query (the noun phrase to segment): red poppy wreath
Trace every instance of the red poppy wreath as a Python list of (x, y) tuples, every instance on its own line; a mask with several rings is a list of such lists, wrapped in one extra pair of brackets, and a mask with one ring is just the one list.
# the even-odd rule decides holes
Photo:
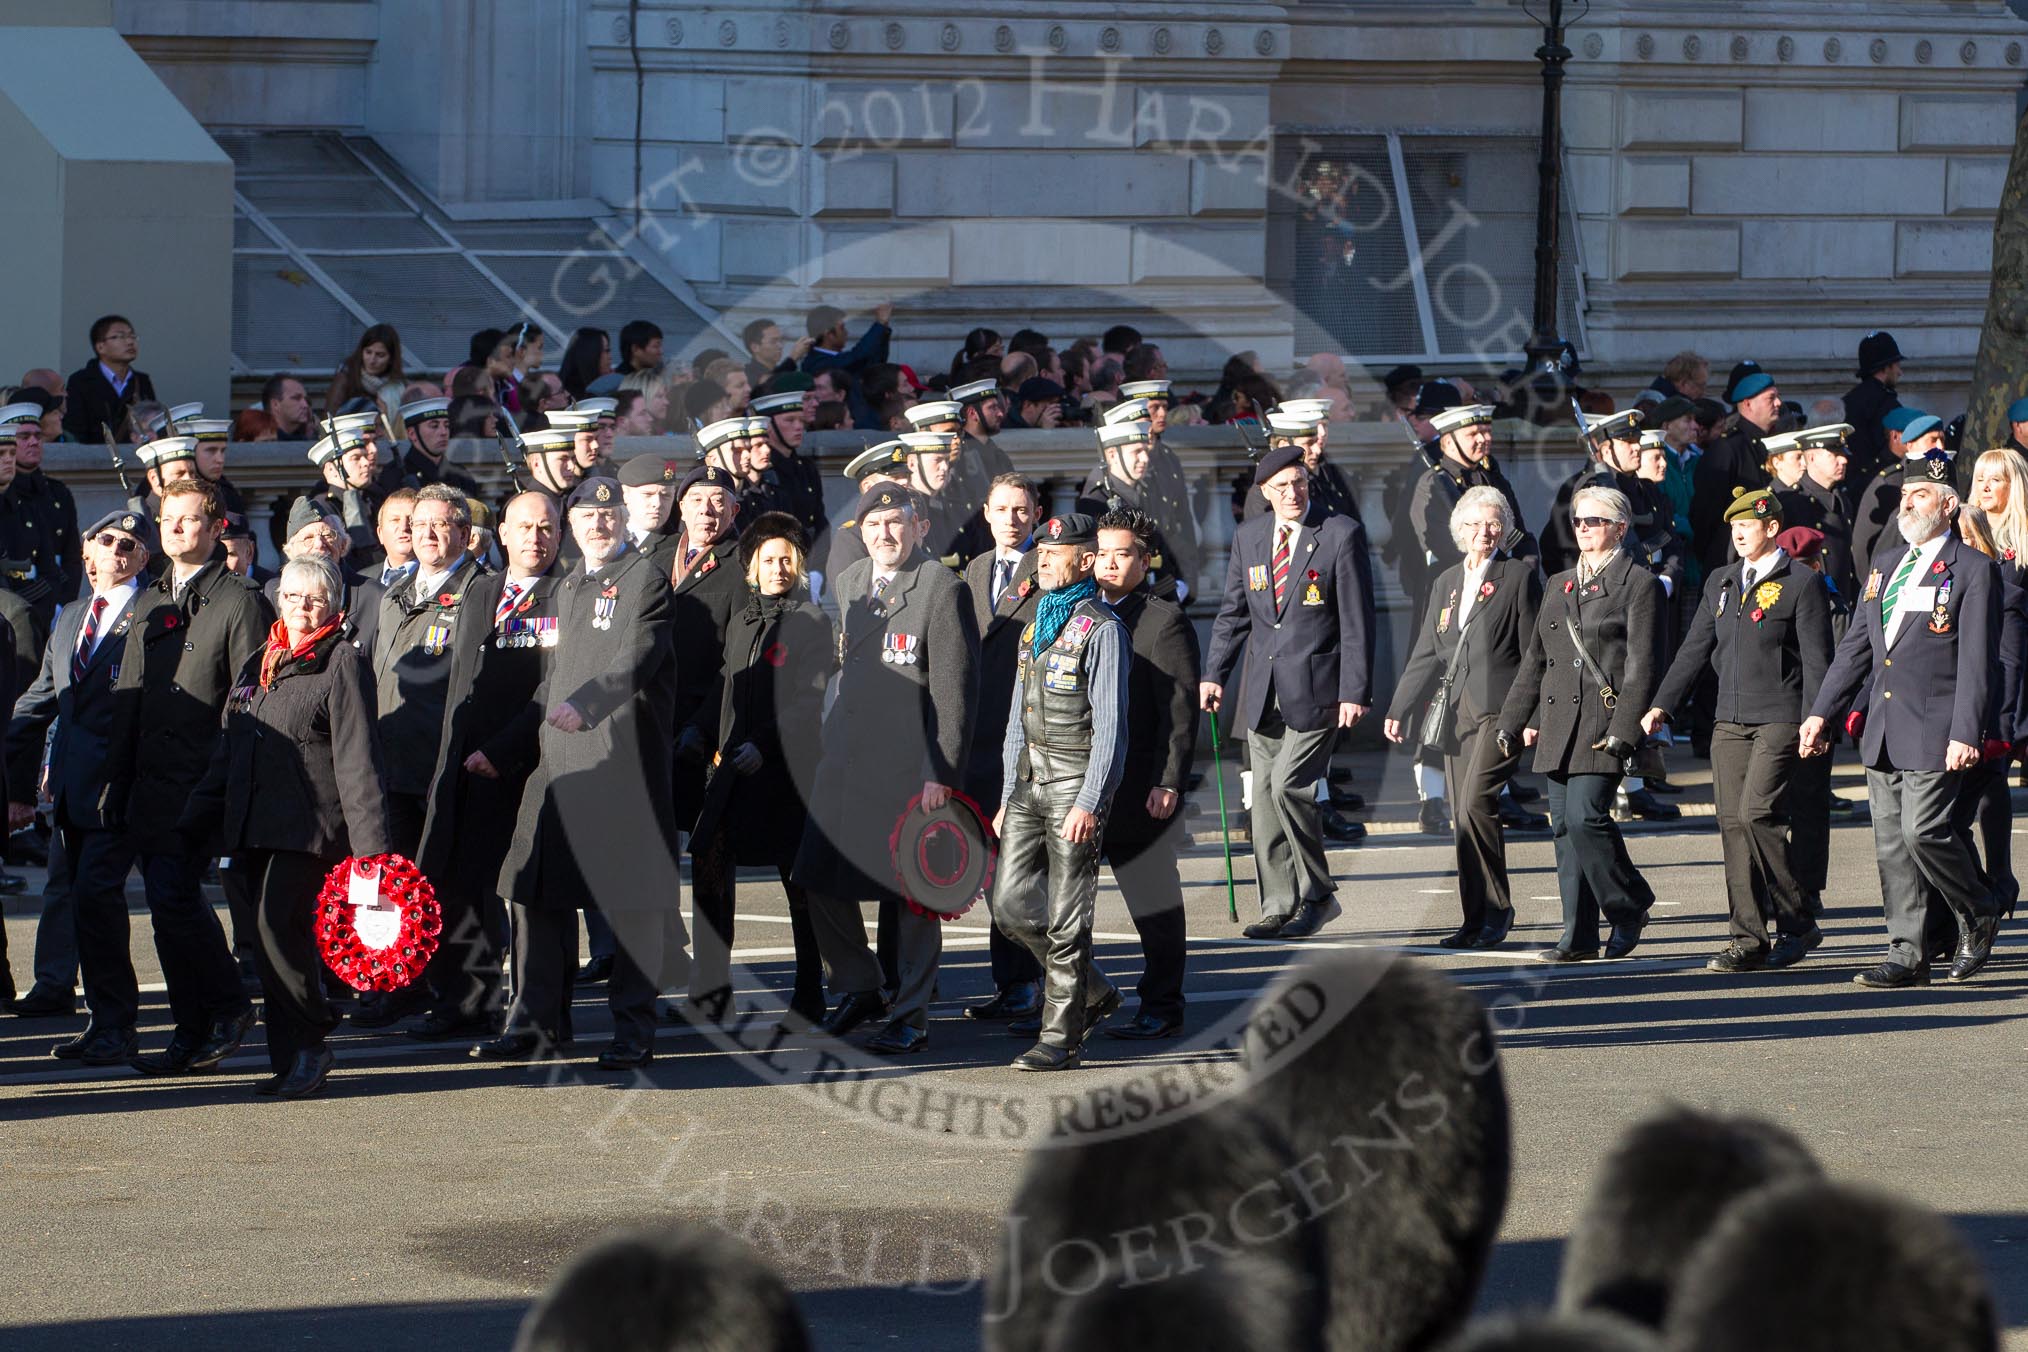
[(437, 947), (442, 926), (441, 909), (431, 885), (414, 864), (400, 855), (390, 854), (348, 859), (331, 870), (319, 894), (314, 934), (324, 961), (335, 974), (356, 990), (388, 992), (403, 989), (419, 979)]

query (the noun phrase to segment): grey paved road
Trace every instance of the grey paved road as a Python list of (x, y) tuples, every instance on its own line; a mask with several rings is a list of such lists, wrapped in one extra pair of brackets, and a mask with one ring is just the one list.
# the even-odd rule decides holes
[[(1062, 1077), (1021, 1077), (1004, 1068), (1018, 1043), (956, 1017), (959, 1003), (987, 988), (982, 919), (951, 925), (949, 961), (929, 1055), (902, 1076), (837, 1071), (821, 1089), (779, 1074), (813, 1066), (812, 1053), (776, 1049), (758, 1020), (730, 1050), (690, 1030), (665, 1036), (662, 1056), (643, 1080), (618, 1083), (574, 1064), (556, 1073), (478, 1066), (385, 1036), (342, 1035), (340, 1068), (324, 1100), (283, 1105), (248, 1097), (265, 1058), (252, 1046), (218, 1075), (169, 1083), (55, 1069), (45, 1051), (78, 1021), (0, 1019), (0, 1347), (14, 1350), (410, 1347), (502, 1350), (532, 1295), (574, 1250), (609, 1227), (663, 1215), (706, 1217), (749, 1236), (799, 1288), (823, 1349), (975, 1347), (983, 1268), (1022, 1156), (999, 1137), (1015, 1117), (1043, 1123)], [(1321, 941), (1396, 948), (1406, 962), (1439, 963), (1500, 1007), (1519, 1147), (1513, 1194), (1484, 1302), (1489, 1308), (1543, 1302), (1592, 1163), (1618, 1126), (1665, 1098), (1767, 1114), (1809, 1139), (1835, 1174), (1898, 1187), (1955, 1216), (1989, 1264), (2018, 1347), (2028, 1347), (2028, 1098), (2022, 1075), (2027, 967), (2011, 934), (1989, 972), (1968, 987), (1878, 996), (1848, 984), (1880, 946), (1869, 836), (1862, 825), (1837, 831), (1827, 946), (1793, 973), (1719, 978), (1698, 969), (1724, 937), (1716, 837), (1703, 830), (1637, 837), (1631, 847), (1663, 898), (1648, 942), (1627, 962), (1553, 970), (1528, 958), (1554, 937), (1556, 906), (1546, 837), (1514, 848), (1522, 925), (1509, 952), (1464, 958), (1427, 948), (1453, 916), (1445, 852), (1408, 835), (1335, 855), (1347, 911)], [(1237, 940), (1215, 852), (1190, 858), (1191, 1038), (1144, 1056), (1111, 1043), (1082, 1084), (1159, 1062), (1198, 1079), (1229, 1073), (1219, 1034), (1289, 957), (1288, 948)], [(778, 888), (743, 888), (745, 994), (786, 982), (788, 934)], [(1130, 981), (1139, 965), (1126, 913), (1109, 888), (1102, 902), (1100, 960)], [(19, 975), (33, 928), (25, 905), (6, 918)], [(603, 1010), (580, 1001), (581, 1052), (603, 1043)], [(144, 918), (137, 916), (134, 956), (147, 981), (155, 970)], [(150, 1046), (166, 1037), (159, 992), (146, 1010)]]

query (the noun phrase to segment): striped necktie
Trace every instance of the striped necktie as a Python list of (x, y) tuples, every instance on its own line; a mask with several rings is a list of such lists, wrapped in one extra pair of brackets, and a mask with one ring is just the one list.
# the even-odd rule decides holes
[(520, 582), (510, 580), (505, 583), (501, 600), (496, 610), (495, 622), (496, 626), (505, 620), (513, 611), (520, 599), (524, 589)]
[(1919, 551), (1917, 547), (1911, 547), (1890, 580), (1882, 599), (1883, 631), (1892, 628), (1899, 598), (1907, 583), (1913, 574)]
[(1276, 529), (1276, 546), (1272, 556), (1271, 568), (1273, 597), (1275, 607), (1279, 612), (1283, 603), (1291, 561), (1290, 540), (1290, 527), (1285, 523), (1279, 523)]
[(71, 671), (71, 680), (73, 684), (81, 682), (95, 648), (100, 623), (107, 604), (107, 597), (97, 595), (93, 600), (74, 655)]

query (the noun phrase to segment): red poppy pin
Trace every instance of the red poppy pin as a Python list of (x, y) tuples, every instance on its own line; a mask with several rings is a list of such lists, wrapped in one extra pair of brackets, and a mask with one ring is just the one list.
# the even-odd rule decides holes
[(1319, 580), (1320, 576), (1317, 570), (1311, 569), (1306, 574), (1307, 580), (1314, 582)]
[(700, 575), (707, 574), (717, 566), (717, 558), (714, 554), (705, 559), (699, 569)]
[(2002, 550), (2002, 555), (2003, 559), (2010, 562), (2015, 560), (2016, 556), (2016, 551), (2010, 548)]
[(1764, 618), (1764, 610), (1757, 607), (1750, 612), (1750, 618), (1757, 623), (1761, 622)]
[(787, 655), (785, 647), (778, 642), (769, 647), (763, 654), (764, 659), (771, 667), (780, 668), (785, 665)]
[(164, 615), (163, 624), (165, 629), (173, 629), (179, 627), (181, 621), (180, 616), (173, 612)]
[(1019, 585), (1017, 592), (1017, 596), (1024, 599), (1030, 592), (1032, 588), (1032, 580), (1028, 579), (1024, 579)]
[(1570, 594), (1574, 592), (1575, 588), (1575, 581), (1571, 579), (1567, 579), (1564, 588), (1565, 594)]
[(600, 594), (602, 598), (613, 598), (617, 596), (618, 592), (618, 588), (616, 583), (608, 583), (602, 586)]
[(1481, 599), (1489, 598), (1494, 594), (1495, 590), (1494, 584), (1488, 582), (1484, 582), (1479, 590), (1478, 594)]
[(440, 593), (437, 599), (437, 606), (447, 609), (457, 604), (461, 594), (446, 593)]
[(1945, 565), (1940, 559), (1933, 563), (1931, 570), (1933, 574), (1940, 575), (1945, 572)]

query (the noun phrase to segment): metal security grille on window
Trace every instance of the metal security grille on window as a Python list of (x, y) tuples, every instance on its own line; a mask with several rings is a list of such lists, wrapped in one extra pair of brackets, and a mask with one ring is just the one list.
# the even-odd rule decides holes
[[(1275, 190), (1270, 201), (1269, 282), (1291, 304), (1297, 351), (1336, 350), (1372, 366), (1401, 360), (1514, 362), (1520, 360), (1532, 310), (1536, 141), (1526, 136), (1364, 135), (1290, 131), (1275, 138)], [(1582, 275), (1571, 211), (1565, 206), (1560, 229), (1559, 329), (1584, 352)]]
[(676, 352), (705, 329), (706, 318), (644, 271), (591, 219), (455, 222), (369, 140), (326, 132), (220, 133), (214, 137), (235, 161), (233, 348), (236, 370), (245, 375), (330, 368), (368, 324), (387, 322), (401, 332), (409, 371), (444, 371), (466, 360), (470, 334), (527, 318), (547, 330), (553, 364), (569, 332), (585, 324), (615, 330), (628, 319), (651, 318), (663, 328), (668, 349)]

